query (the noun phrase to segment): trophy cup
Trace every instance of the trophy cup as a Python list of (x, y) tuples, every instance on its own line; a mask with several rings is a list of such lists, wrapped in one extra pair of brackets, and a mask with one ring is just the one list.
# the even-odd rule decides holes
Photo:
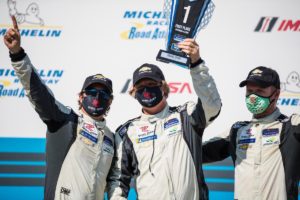
[(182, 41), (187, 38), (195, 38), (198, 32), (202, 29), (208, 24), (213, 12), (215, 6), (211, 0), (165, 0), (164, 5), (163, 11), (167, 21), (168, 27), (168, 33), (166, 39), (166, 50), (160, 50), (156, 58), (156, 60), (168, 63), (172, 62), (188, 69), (190, 65), (190, 58), (183, 52), (178, 48), (177, 43)]

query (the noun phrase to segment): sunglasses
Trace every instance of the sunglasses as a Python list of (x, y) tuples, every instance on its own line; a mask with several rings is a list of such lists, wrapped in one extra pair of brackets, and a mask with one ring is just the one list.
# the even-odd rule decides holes
[(162, 83), (154, 82), (148, 82), (150, 83), (136, 85), (135, 87), (137, 90), (144, 89), (146, 87), (154, 87), (158, 86), (161, 87), (162, 85)]
[(88, 89), (84, 90), (85, 94), (91, 96), (96, 97), (98, 94), (103, 97), (107, 99), (109, 99), (111, 95), (109, 91), (105, 89), (88, 88), (87, 88)]

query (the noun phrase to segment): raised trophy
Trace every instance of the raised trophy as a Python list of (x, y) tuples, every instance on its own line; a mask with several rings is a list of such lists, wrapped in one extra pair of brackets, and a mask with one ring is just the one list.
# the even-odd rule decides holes
[(168, 27), (168, 33), (166, 39), (166, 50), (160, 50), (156, 58), (156, 60), (168, 63), (172, 62), (178, 64), (183, 67), (189, 68), (190, 64), (190, 58), (183, 52), (178, 48), (177, 43), (182, 41), (187, 38), (195, 38), (198, 32), (202, 29), (208, 24), (213, 12), (215, 6), (211, 0), (165, 0), (164, 5), (163, 11), (167, 21)]

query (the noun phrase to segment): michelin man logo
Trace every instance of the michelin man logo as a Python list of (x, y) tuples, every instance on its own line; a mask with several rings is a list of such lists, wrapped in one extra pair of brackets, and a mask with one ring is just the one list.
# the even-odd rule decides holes
[(34, 2), (29, 4), (27, 8), (26, 9), (26, 13), (22, 13), (17, 10), (16, 5), (16, 1), (14, 0), (8, 0), (7, 3), (9, 9), (9, 13), (12, 17), (13, 14), (15, 16), (18, 23), (20, 24), (25, 23), (34, 24), (42, 26), (44, 25), (44, 23), (43, 19), (39, 17), (39, 14), (40, 10), (38, 4)]
[(299, 73), (298, 73), (294, 71), (290, 73), (287, 77), (286, 82), (281, 83), (281, 87), (282, 91), (284, 91), (294, 93), (300, 93), (300, 77)]

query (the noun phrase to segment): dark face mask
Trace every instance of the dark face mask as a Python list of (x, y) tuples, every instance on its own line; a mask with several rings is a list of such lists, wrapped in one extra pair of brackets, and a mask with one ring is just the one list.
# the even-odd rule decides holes
[(86, 96), (83, 98), (82, 105), (84, 109), (90, 116), (97, 117), (102, 115), (105, 114), (109, 106), (110, 94), (104, 90), (102, 89), (89, 89), (85, 91)]
[(163, 98), (162, 92), (159, 86), (155, 86), (157, 87), (145, 87), (140, 89), (136, 91), (136, 98), (142, 106), (147, 107), (153, 107), (157, 105)]

